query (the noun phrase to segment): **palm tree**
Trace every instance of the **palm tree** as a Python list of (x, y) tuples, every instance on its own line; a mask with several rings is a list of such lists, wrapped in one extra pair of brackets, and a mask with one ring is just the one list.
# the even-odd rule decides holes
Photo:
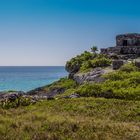
[(98, 49), (97, 46), (93, 46), (91, 49), (92, 52), (95, 53), (99, 50)]

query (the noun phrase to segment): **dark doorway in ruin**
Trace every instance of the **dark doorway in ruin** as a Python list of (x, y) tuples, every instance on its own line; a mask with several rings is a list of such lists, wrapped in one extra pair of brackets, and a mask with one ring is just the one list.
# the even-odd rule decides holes
[(127, 46), (128, 45), (128, 41), (127, 40), (123, 40), (123, 46)]

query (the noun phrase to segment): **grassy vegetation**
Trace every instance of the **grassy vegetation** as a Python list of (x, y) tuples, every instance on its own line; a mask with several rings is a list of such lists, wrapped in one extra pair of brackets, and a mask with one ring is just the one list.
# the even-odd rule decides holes
[(136, 101), (126, 101), (110, 99), (106, 99), (100, 98), (101, 99), (89, 98), (81, 98), (77, 99), (67, 100), (65, 99), (39, 102), (39, 103), (25, 107), (21, 107), (16, 109), (12, 109), (6, 110), (0, 109), (0, 139), (4, 140), (8, 139), (9, 140), (31, 140), (29, 139), (38, 140), (67, 140), (65, 139), (72, 140), (82, 140), (80, 139), (89, 140), (112, 140), (110, 139), (119, 140), (121, 139), (126, 140), (130, 139), (135, 140), (140, 139), (139, 130), (140, 132), (140, 102)]
[(66, 90), (71, 88), (75, 88), (77, 85), (75, 81), (71, 79), (68, 79), (67, 77), (65, 78), (61, 78), (61, 79), (57, 81), (52, 84), (48, 85), (43, 88), (45, 91), (49, 91), (55, 89), (61, 88)]

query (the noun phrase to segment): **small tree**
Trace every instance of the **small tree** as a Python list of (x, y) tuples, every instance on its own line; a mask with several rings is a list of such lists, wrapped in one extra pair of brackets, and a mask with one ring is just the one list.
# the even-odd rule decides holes
[(98, 49), (97, 46), (93, 46), (91, 49), (92, 52), (95, 53), (99, 50)]

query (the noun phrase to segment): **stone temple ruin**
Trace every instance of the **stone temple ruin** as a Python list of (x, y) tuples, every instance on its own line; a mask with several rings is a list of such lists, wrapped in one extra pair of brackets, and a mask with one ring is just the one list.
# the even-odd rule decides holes
[(132, 59), (130, 58), (134, 59), (138, 57), (139, 55), (140, 57), (140, 34), (126, 34), (122, 35), (118, 35), (116, 38), (116, 46), (114, 47), (105, 48), (101, 49), (101, 53), (103, 54), (114, 55), (112, 54), (116, 54), (120, 57), (118, 58), (127, 59)]
[(124, 35), (118, 35), (116, 38), (116, 46), (127, 46), (125, 47), (129, 46), (133, 47), (134, 46), (140, 46), (140, 34), (126, 34)]
[(113, 64), (113, 69), (116, 69), (120, 67), (118, 66), (117, 68), (117, 60), (119, 64), (122, 65), (123, 60), (135, 59), (139, 57), (140, 57), (140, 34), (134, 33), (132, 34), (125, 34), (116, 36), (116, 45), (115, 47), (103, 48), (101, 49), (101, 53), (104, 54), (105, 54), (111, 57), (115, 57), (116, 56), (118, 60), (117, 59), (114, 63), (113, 61), (114, 66)]

